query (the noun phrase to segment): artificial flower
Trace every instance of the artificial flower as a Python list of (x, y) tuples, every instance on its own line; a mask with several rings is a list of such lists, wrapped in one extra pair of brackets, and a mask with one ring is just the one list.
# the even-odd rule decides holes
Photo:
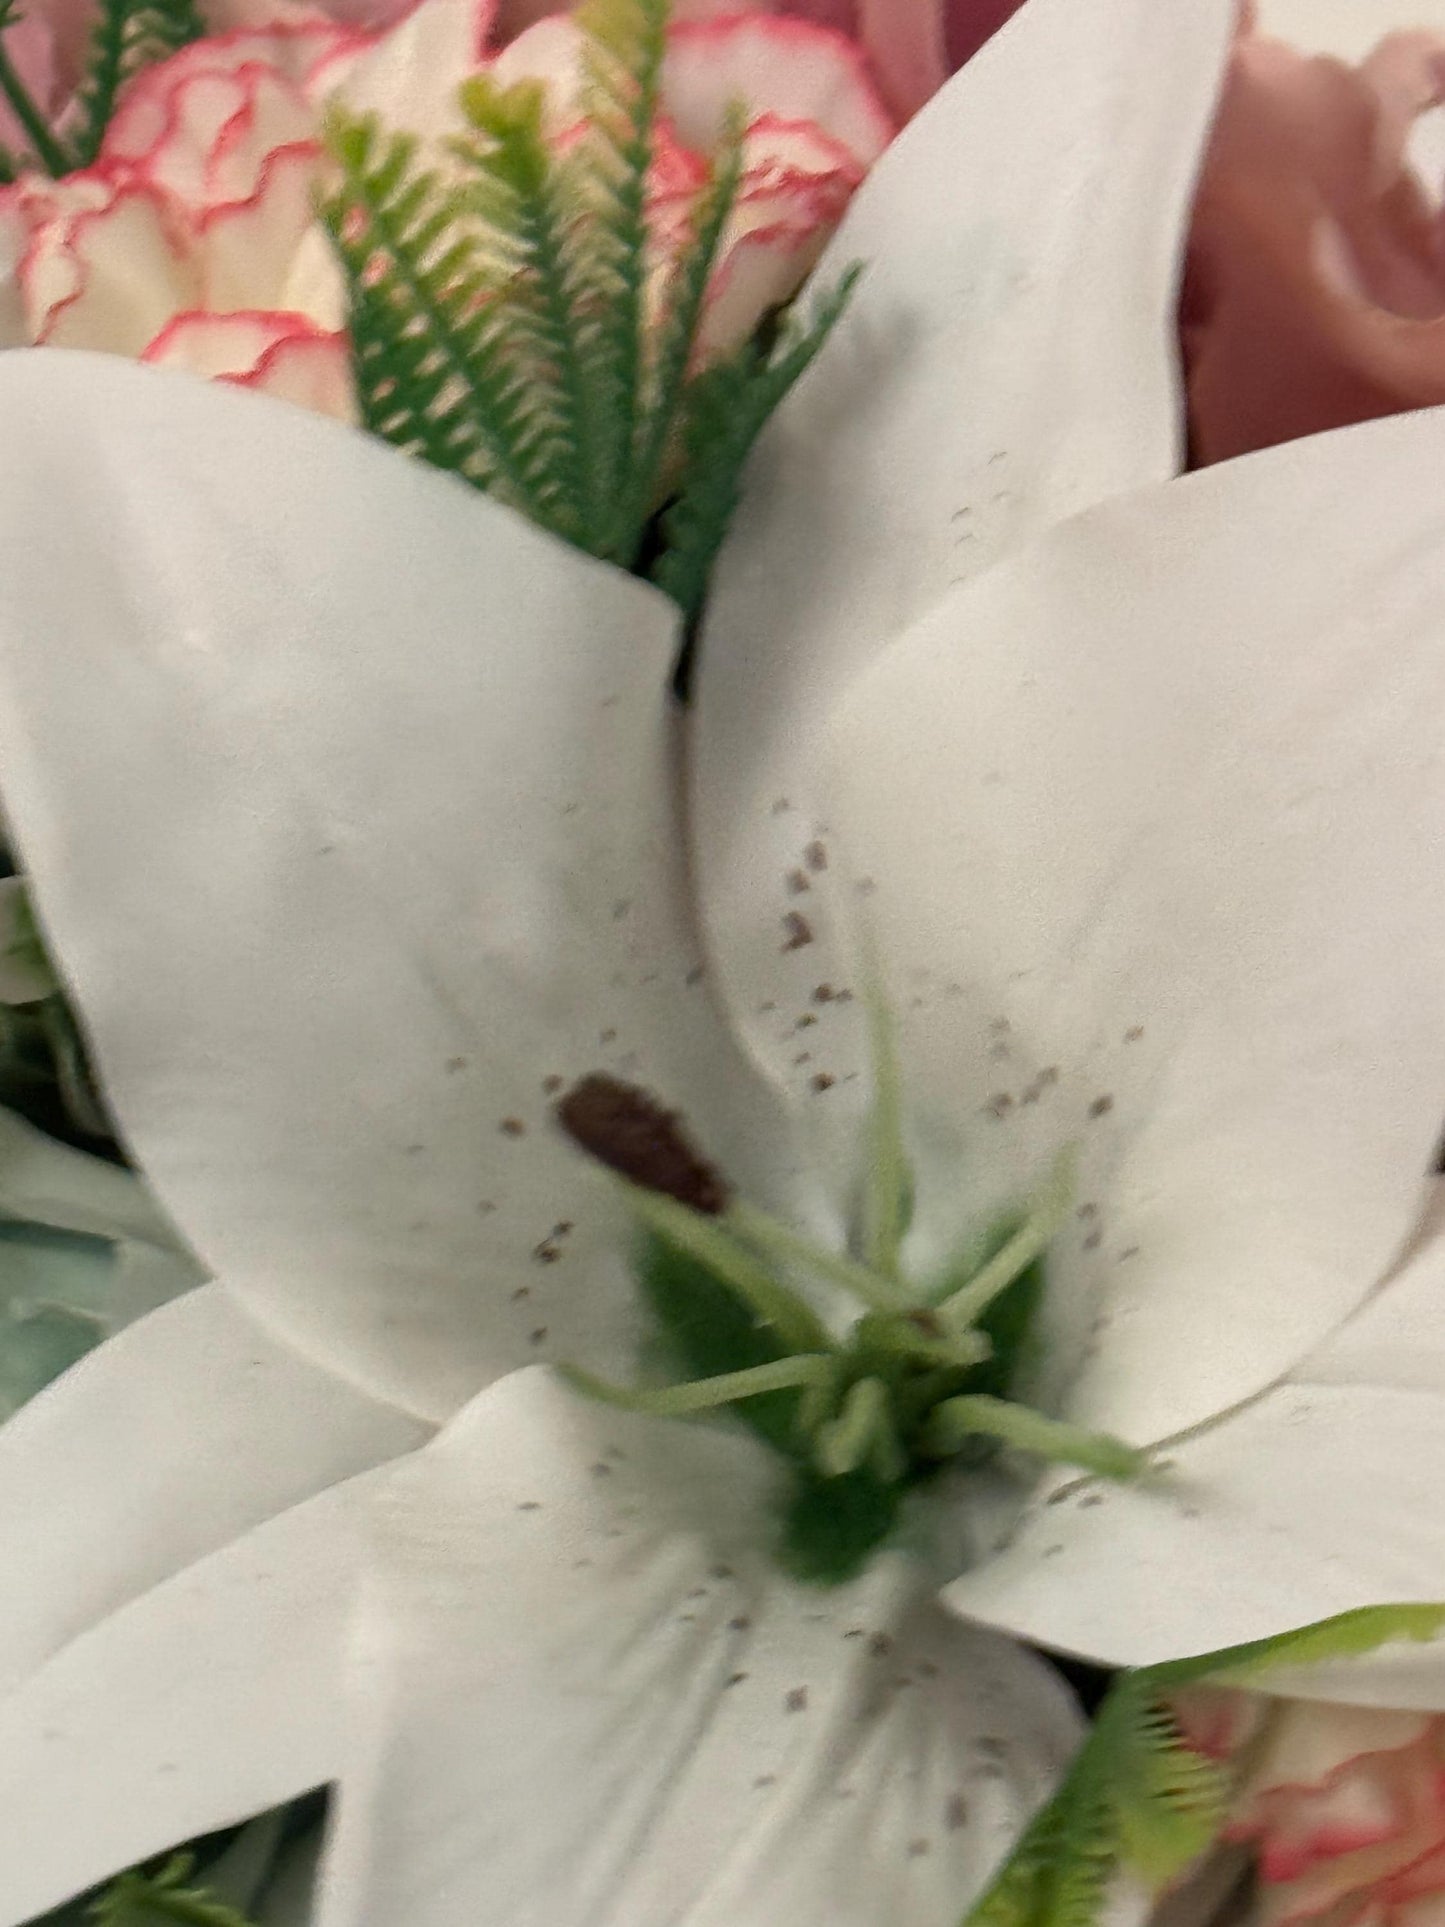
[[(439, 159), (446, 136), (461, 129), (456, 94), (469, 73), (493, 68), (504, 85), (528, 76), (548, 86), (554, 139), (566, 141), (577, 84), (577, 38), (568, 21), (545, 21), (498, 51), (494, 0), (427, 0), (391, 32), (373, 41), (313, 17), (288, 16), (202, 40), (143, 72), (125, 89), (94, 164), (56, 179), (28, 173), (0, 193), (0, 343), (96, 348), (258, 389), (345, 418), (354, 412), (343, 284), (314, 212), (325, 174), (321, 120), (331, 98), (420, 134)], [(722, 19), (676, 27), (662, 91), (668, 137), (652, 210), (662, 250), (681, 228), (733, 101), (747, 106), (742, 187), (718, 263), (701, 344), (705, 357), (731, 350), (799, 287), (861, 180), (896, 130), (853, 48), (841, 35), (738, 11)]]
[(1188, 1742), (1214, 1759), (1243, 1766), (1224, 1838), (1249, 1849), (1258, 1872), (1258, 1920), (1268, 1927), (1318, 1922), (1325, 1927), (1364, 1919), (1383, 1927), (1403, 1927), (1435, 1917), (1445, 1885), (1445, 1724), (1441, 1715), (1371, 1706), (1330, 1705), (1203, 1687), (1177, 1697), (1176, 1710)]
[[(1445, 400), (1445, 243), (1442, 239), (1439, 183), (1421, 176), (1411, 149), (1416, 122), (1445, 98), (1445, 32), (1396, 31), (1353, 64), (1330, 53), (1301, 51), (1267, 31), (1277, 15), (1245, 11), (1200, 185), (1192, 231), (1183, 316), (1193, 458), (1205, 464), (1297, 436)], [(1331, 40), (1351, 26), (1369, 29), (1371, 42), (1388, 22), (1376, 5), (1341, 9)], [(1392, 11), (1398, 28), (1412, 27), (1421, 10), (1408, 5)]]
[[(639, 1336), (628, 1212), (550, 1121), (556, 1091), (602, 1069), (675, 1103), (736, 1190), (838, 1254), (855, 1204), (869, 1116), (868, 970), (890, 991), (917, 1204), (900, 1275), (928, 1277), (1032, 1196), (1070, 1140), (1080, 1147), (1076, 1214), (1053, 1246), (1039, 1407), (1144, 1446), (1189, 1431), (1141, 1484), (968, 1482), (933, 1506), (972, 1563), (948, 1596), (964, 1615), (1117, 1663), (1214, 1646), (1384, 1596), (1434, 1594), (1439, 1544), (1427, 1504), (1445, 1433), (1425, 1322), (1435, 1243), (1375, 1297), (1417, 1224), (1438, 1129), (1445, 925), (1421, 879), (1445, 824), (1437, 635), (1445, 512), (1433, 419), (1390, 423), (1174, 482), (1173, 262), (1232, 12), (1226, 1), (1165, 22), (1146, 0), (1111, 0), (1107, 32), (1067, 0), (1036, 0), (884, 157), (836, 244), (874, 264), (852, 314), (764, 442), (705, 630), (690, 723), (672, 709), (676, 617), (656, 595), (337, 426), (98, 359), (17, 356), (0, 373), (13, 464), (3, 477), (0, 771), (45, 922), (138, 1160), (220, 1280), (97, 1351), (0, 1433), (0, 1491), (83, 1489), (86, 1520), (8, 1602), (3, 1804), (17, 1835), (0, 1887), (9, 1923), (150, 1852), (328, 1781), (340, 1786), (320, 1905), (334, 1922), (594, 1921), (955, 1920), (1039, 1794), (1074, 1727), (1038, 1663), (937, 1613), (931, 1562), (905, 1539), (835, 1593), (804, 1592), (769, 1563), (768, 1462), (743, 1432), (681, 1429), (581, 1399), (534, 1362), (557, 1356), (622, 1379)], [(164, 1411), (150, 1439), (117, 1438), (115, 1403)], [(917, 184), (947, 176), (969, 200), (945, 210)]]

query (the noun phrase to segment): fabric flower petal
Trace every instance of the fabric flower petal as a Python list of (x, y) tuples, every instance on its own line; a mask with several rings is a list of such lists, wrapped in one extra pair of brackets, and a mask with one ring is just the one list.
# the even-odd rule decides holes
[(0, 1705), (0, 1795), (9, 1828), (0, 1884), (0, 1924), (13, 1927), (134, 1863), (285, 1802), (333, 1778), (345, 1758), (342, 1667), (365, 1523), (365, 1499), (384, 1475), (372, 1472), (287, 1511), (139, 1596), (71, 1644)]
[[(1169, 1448), (1169, 1466), (1136, 1487), (1100, 1489), (1083, 1482), (1060, 1483), (1029, 1510), (1010, 1545), (947, 1589), (947, 1601), (966, 1616), (1110, 1664), (1140, 1665), (1277, 1633), (1338, 1612), (1386, 1601), (1439, 1601), (1445, 1542), (1438, 1497), (1445, 1474), (1445, 1349), (1438, 1312), (1445, 1281), (1445, 1240), (1432, 1236), (1383, 1291), (1274, 1389)], [(1270, 1692), (1398, 1709), (1445, 1710), (1445, 1642), (1437, 1641), (1328, 1665), (1273, 1670), (1266, 1679)]]
[(480, 1906), (494, 1927), (543, 1918), (559, 1927), (772, 1927), (787, 1918), (856, 1927), (900, 1917), (919, 1927), (952, 1927), (1076, 1744), (1078, 1724), (1068, 1696), (1034, 1657), (991, 1639), (951, 1640), (927, 1592), (927, 1573), (892, 1554), (851, 1587), (823, 1592), (783, 1580), (768, 1558), (765, 1460), (741, 1431), (640, 1421), (576, 1398), (537, 1369), (494, 1385), (381, 1495), (369, 1597), (353, 1652), (362, 1749), (343, 1776), (320, 1916), (326, 1927), (474, 1927)]
[[(1438, 610), (1445, 604), (1445, 499), (1438, 418), (1421, 415), (1286, 448), (1104, 504), (957, 590), (856, 680), (827, 722), (827, 775), (810, 786), (805, 751), (779, 789), (793, 807), (767, 824), (792, 847), (754, 887), (758, 973), (770, 976), (777, 1013), (757, 1024), (798, 1103), (856, 1146), (867, 1087), (858, 1006), (809, 988), (863, 986), (869, 969), (854, 930), (872, 934), (896, 1017), (916, 1182), (915, 1233), (904, 1258), (925, 1279), (1040, 1193), (1066, 1146), (1076, 1153), (1073, 1212), (1051, 1247), (1037, 1396), (1075, 1420), (1144, 1444), (1205, 1421), (1283, 1374), (1372, 1291), (1413, 1232), (1434, 1160), (1445, 1079), (1445, 911), (1420, 886), (1445, 835), (1445, 762), (1436, 721), (1445, 699)], [(787, 952), (786, 917), (802, 910), (812, 942)]]
[(689, 919), (672, 789), (674, 610), (658, 593), (565, 547), (450, 478), (304, 413), (104, 359), (32, 355), (0, 365), (0, 411), (17, 458), (4, 466), (0, 643), (6, 692), (0, 770), (41, 919), (89, 1023), (106, 1087), (142, 1166), (210, 1267), (250, 1306), (323, 1362), (429, 1417), (445, 1413), (498, 1371), (556, 1349), (612, 1373), (629, 1369), (634, 1313), (622, 1208), (550, 1121), (554, 1094), (581, 1074), (605, 1069), (717, 1114), (693, 1122), (738, 1181), (756, 1163), (779, 1185), (787, 1172), (708, 1003)]
[(1151, 0), (1114, 0), (1086, 9), (1069, 0), (1035, 0), (902, 134), (861, 188), (816, 277), (825, 288), (855, 259), (867, 266), (850, 314), (763, 438), (717, 579), (700, 663), (695, 822), (705, 919), (735, 1023), (765, 1053), (756, 1011), (770, 996), (748, 960), (773, 938), (760, 929), (757, 878), (793, 868), (791, 826), (767, 815), (796, 773), (798, 744), (854, 668), (950, 587), (1069, 513), (1128, 486), (1169, 475), (1178, 463), (1174, 322), (1179, 237), (1233, 14), (1232, 0), (1210, 0), (1167, 18)]
[(752, 119), (765, 113), (783, 120), (809, 122), (847, 149), (864, 169), (871, 165), (889, 144), (897, 130), (874, 90), (862, 57), (845, 36), (803, 21), (739, 12), (713, 21), (677, 24), (670, 32), (662, 80), (662, 106), (684, 143), (706, 154), (719, 146), (730, 108), (741, 101)]
[(148, 347), (141, 359), (152, 366), (183, 369), (209, 379), (218, 379), (287, 400), (341, 420), (354, 420), (356, 410), (349, 345), (345, 335), (317, 328), (306, 316), (290, 312), (213, 314), (202, 310), (178, 315)]
[(144, 1319), (85, 1358), (0, 1428), (0, 1558), (13, 1581), (0, 1597), (0, 1689), (13, 1685), (93, 1624), (152, 1586), (291, 1504), (420, 1443), (425, 1430), (397, 1410), (379, 1405), (276, 1345), (222, 1288), (205, 1286)]

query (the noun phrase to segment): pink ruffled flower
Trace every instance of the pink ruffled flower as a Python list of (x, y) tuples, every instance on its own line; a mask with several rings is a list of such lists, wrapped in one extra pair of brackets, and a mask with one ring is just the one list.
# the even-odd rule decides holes
[(1187, 1738), (1203, 1752), (1240, 1763), (1243, 1770), (1226, 1833), (1226, 1839), (1253, 1847), (1259, 1880), (1258, 1927), (1433, 1927), (1445, 1914), (1445, 1716), (1267, 1698), (1227, 1689), (1202, 1688), (1180, 1695), (1175, 1705)]
[[(667, 265), (687, 239), (692, 202), (722, 139), (728, 112), (736, 101), (747, 109), (741, 189), (711, 284), (699, 344), (705, 358), (725, 353), (747, 339), (765, 313), (791, 297), (811, 270), (858, 186), (898, 129), (854, 43), (829, 27), (737, 7), (672, 27), (661, 89), (661, 136), (649, 207), (662, 287)], [(481, 65), (504, 84), (537, 79), (544, 83), (549, 137), (560, 144), (576, 138), (582, 114), (580, 36), (569, 15), (553, 13), (499, 46), (495, 0), (477, 0), (469, 7), (428, 0), (357, 63), (345, 81), (348, 100), (421, 133), (445, 165), (443, 141), (462, 126), (455, 98), (462, 78)]]
[(352, 411), (341, 283), (313, 221), (321, 158), (316, 107), (338, 62), (355, 51), (355, 38), (327, 23), (227, 35), (196, 44), (139, 77), (112, 121), (96, 165), (57, 181), (31, 174), (0, 193), (0, 268), (8, 268), (9, 301), (0, 306), (0, 339), (119, 353), (290, 396), (344, 416)]
[(1445, 400), (1445, 221), (1407, 157), (1407, 139), (1418, 115), (1445, 99), (1445, 40), (1423, 32), (1391, 34), (1358, 68), (1331, 58), (1306, 56), (1255, 31), (1247, 18), (1237, 45), (1199, 192), (1190, 249), (1183, 317), (1193, 455), (1200, 465), (1328, 428)]
[[(268, 390), (344, 416), (354, 413), (341, 279), (313, 212), (324, 161), (319, 137), (321, 104), (331, 92), (431, 141), (445, 166), (444, 136), (460, 127), (457, 92), (466, 76), (489, 65), (504, 82), (531, 76), (545, 81), (553, 138), (572, 139), (581, 111), (577, 31), (565, 13), (502, 41), (496, 0), (425, 0), (385, 36), (370, 36), (282, 0), (214, 0), (237, 25), (140, 75), (113, 119), (96, 165), (57, 181), (30, 175), (0, 193), (0, 344), (34, 343), (108, 351)], [(662, 295), (668, 263), (687, 241), (692, 203), (734, 100), (748, 108), (742, 188), (720, 254), (699, 344), (705, 356), (736, 348), (768, 310), (790, 298), (811, 268), (863, 177), (897, 130), (855, 43), (830, 27), (761, 11), (713, 11), (673, 28), (663, 85), (663, 124), (650, 201)]]
[[(1016, 11), (1023, 0), (766, 0), (751, 10), (826, 28), (851, 40), (863, 53), (890, 109), (900, 120), (912, 114)], [(557, 9), (559, 0), (499, 0), (498, 38), (510, 39)], [(737, 10), (738, 0), (675, 0), (674, 16), (677, 21), (708, 21)], [(333, 5), (350, 5), (352, 0), (332, 0)]]

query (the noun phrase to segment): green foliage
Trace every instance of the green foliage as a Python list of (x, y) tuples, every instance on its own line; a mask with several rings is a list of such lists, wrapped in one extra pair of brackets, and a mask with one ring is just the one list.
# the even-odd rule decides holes
[(94, 162), (124, 86), (144, 68), (165, 59), (206, 34), (205, 23), (194, 0), (101, 0), (87, 55), (85, 75), (77, 95), (75, 130), (69, 135), (73, 166), (85, 168)]
[(195, 1867), (194, 1856), (180, 1852), (155, 1874), (133, 1870), (118, 1877), (87, 1907), (88, 1916), (102, 1927), (160, 1927), (160, 1923), (184, 1923), (188, 1927), (254, 1927), (248, 1918), (204, 1888), (188, 1884)]
[(1127, 1673), (1116, 1682), (1058, 1792), (1033, 1821), (1002, 1871), (965, 1919), (964, 1927), (1097, 1927), (1109, 1882), (1117, 1869), (1128, 1869), (1156, 1894), (1181, 1875), (1217, 1838), (1233, 1795), (1234, 1775), (1229, 1767), (1185, 1745), (1168, 1702), (1172, 1691), (1207, 1680), (1218, 1685), (1258, 1684), (1257, 1674), (1278, 1668), (1358, 1657), (1392, 1641), (1432, 1639), (1445, 1629), (1445, 1606), (1391, 1605), (1347, 1613), (1276, 1637)]
[(0, 92), (23, 129), (30, 151), (24, 155), (0, 149), (0, 182), (13, 181), (24, 168), (37, 167), (56, 178), (94, 164), (124, 87), (144, 68), (163, 60), (204, 35), (205, 26), (195, 0), (99, 0), (86, 54), (84, 74), (73, 109), (73, 124), (62, 138), (51, 125), (43, 104), (32, 98), (4, 49), (3, 35), (22, 18), (14, 0), (0, 0)]
[(701, 610), (711, 570), (738, 503), (746, 461), (767, 420), (819, 352), (840, 319), (862, 271), (856, 264), (822, 302), (809, 324), (785, 328), (779, 345), (771, 351), (749, 342), (737, 355), (700, 373), (690, 386), (684, 412), (685, 467), (676, 497), (663, 516), (664, 549), (651, 574), (691, 618)]
[[(823, 1477), (811, 1462), (806, 1434), (800, 1422), (800, 1390), (771, 1391), (737, 1404), (735, 1414), (788, 1462), (790, 1479), (783, 1500), (780, 1558), (790, 1572), (811, 1584), (836, 1584), (854, 1576), (895, 1527), (902, 1499), (900, 1486), (883, 1483), (865, 1469), (834, 1478)], [(639, 1254), (636, 1271), (642, 1295), (666, 1340), (671, 1364), (680, 1367), (689, 1379), (704, 1379), (769, 1363), (789, 1355), (774, 1333), (703, 1264), (655, 1234), (647, 1234)]]
[(373, 433), (493, 494), (588, 552), (634, 570), (655, 550), (658, 512), (667, 546), (650, 572), (691, 616), (700, 606), (710, 567), (737, 499), (742, 465), (757, 434), (842, 311), (842, 290), (814, 326), (771, 353), (751, 349), (703, 375), (694, 371), (705, 299), (740, 183), (740, 131), (735, 123), (691, 210), (690, 237), (672, 261), (658, 260), (648, 232), (647, 205), (669, 0), (586, 0), (574, 16), (584, 36), (582, 137), (558, 152), (543, 132), (544, 92), (535, 82), (502, 89), (487, 75), (468, 81), (461, 96), (469, 133), (426, 160), (410, 137), (386, 133), (372, 120), (335, 119), (328, 138), (341, 180), (322, 210), (347, 278), (354, 357), (363, 419)]

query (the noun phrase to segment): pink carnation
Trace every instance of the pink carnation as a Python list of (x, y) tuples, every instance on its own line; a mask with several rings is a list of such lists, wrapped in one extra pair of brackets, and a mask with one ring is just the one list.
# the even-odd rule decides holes
[(1201, 465), (1312, 432), (1445, 400), (1445, 222), (1407, 158), (1407, 140), (1417, 115), (1445, 99), (1445, 40), (1426, 33), (1394, 33), (1357, 67), (1331, 58), (1306, 56), (1255, 31), (1247, 18), (1236, 47), (1197, 201), (1182, 314), (1193, 453)]
[[(332, 92), (429, 142), (436, 165), (448, 165), (445, 136), (460, 129), (458, 87), (471, 72), (492, 65), (503, 82), (532, 76), (546, 83), (550, 134), (560, 145), (575, 137), (582, 107), (578, 34), (565, 12), (502, 41), (495, 0), (425, 0), (387, 33), (373, 36), (282, 0), (215, 0), (238, 24), (140, 75), (115, 114), (96, 164), (58, 181), (32, 174), (0, 193), (0, 344), (29, 342), (113, 352), (257, 387), (342, 415), (354, 413), (341, 276), (312, 211), (327, 166), (320, 142), (321, 107)], [(897, 129), (856, 44), (832, 27), (760, 11), (712, 11), (673, 28), (662, 89), (663, 118), (650, 207), (657, 250), (656, 299), (666, 300), (667, 266), (688, 239), (692, 203), (735, 100), (748, 108), (742, 186), (709, 293), (700, 346), (705, 356), (727, 352), (749, 336), (763, 315), (797, 291), (861, 181)]]
[(1445, 1904), (1445, 1716), (1265, 1698), (1228, 1689), (1200, 1688), (1180, 1695), (1175, 1706), (1190, 1742), (1213, 1757), (1239, 1761), (1243, 1770), (1225, 1837), (1253, 1848), (1259, 1881), (1258, 1927), (1416, 1927), (1438, 1919)]

